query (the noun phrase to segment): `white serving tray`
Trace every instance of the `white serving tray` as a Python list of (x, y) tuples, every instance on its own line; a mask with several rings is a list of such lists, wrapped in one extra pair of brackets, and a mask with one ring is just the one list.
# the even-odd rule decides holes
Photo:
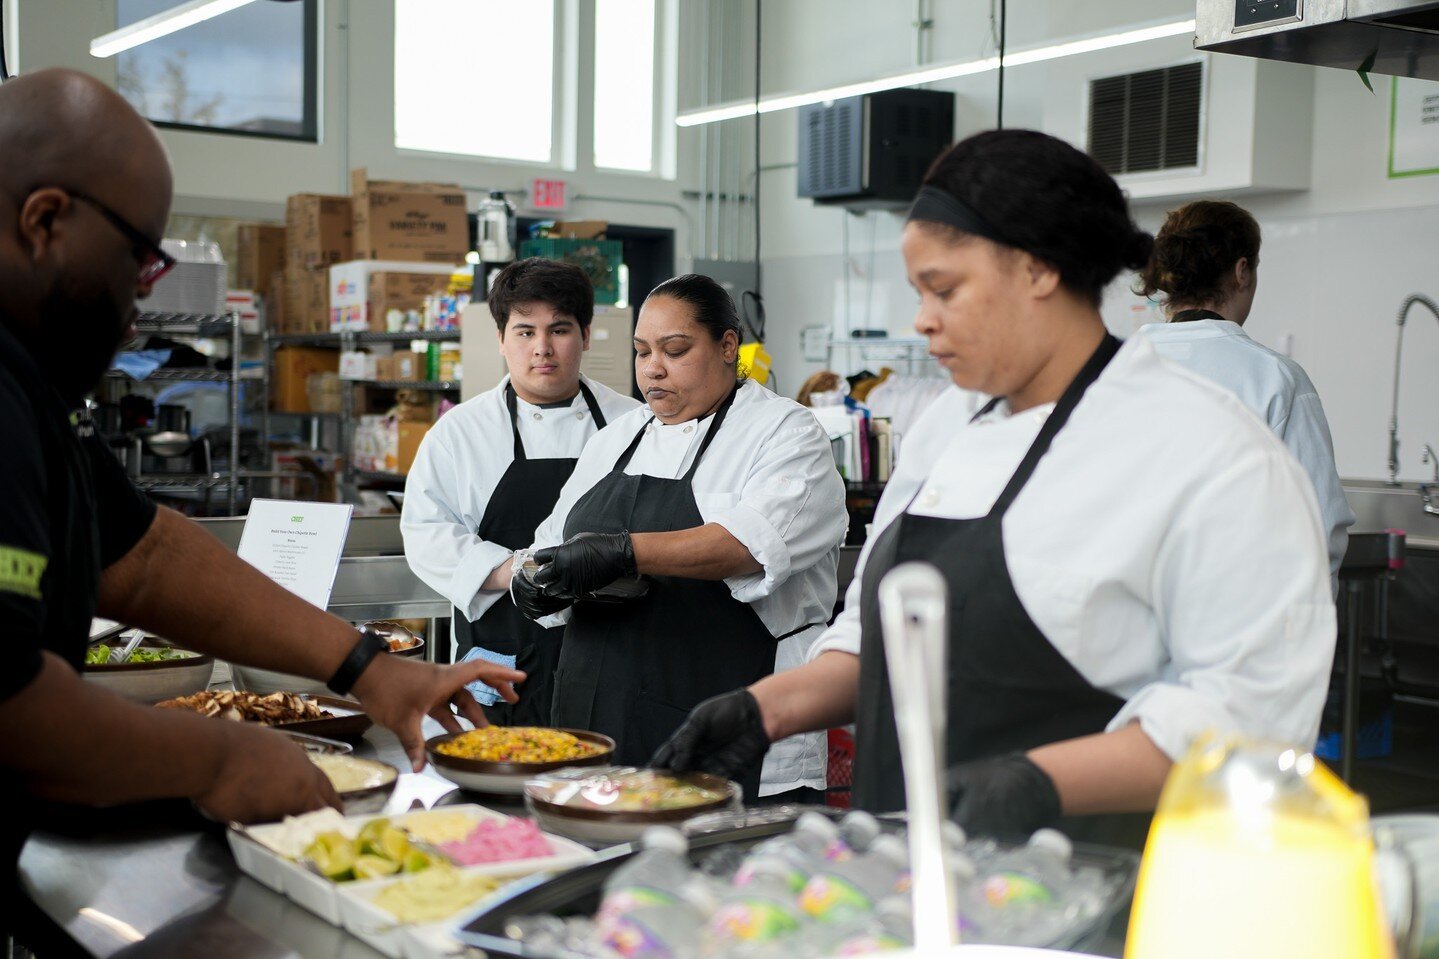
[[(372, 880), (336, 883), (275, 852), (258, 841), (283, 828), (278, 823), (247, 827), (231, 827), (226, 837), (241, 871), (336, 926), (340, 926), (393, 959), (404, 957), (404, 928), (391, 915), (373, 904), (370, 899), (381, 887), (406, 878), (402, 875)], [(595, 852), (566, 838), (546, 833), (545, 837), (554, 852), (552, 856), (462, 867), (464, 874), (518, 879), (543, 872), (556, 872), (589, 863)], [(464, 813), (478, 822), (507, 818), (503, 814), (475, 804), (438, 807), (438, 811)], [(391, 816), (363, 815), (344, 817), (356, 830), (373, 819), (388, 818), (400, 825), (411, 812)], [(430, 944), (420, 950), (427, 956), (434, 956), (434, 936), (424, 936), (418, 941)], [(434, 933), (443, 933), (453, 925), (453, 919), (434, 924)]]

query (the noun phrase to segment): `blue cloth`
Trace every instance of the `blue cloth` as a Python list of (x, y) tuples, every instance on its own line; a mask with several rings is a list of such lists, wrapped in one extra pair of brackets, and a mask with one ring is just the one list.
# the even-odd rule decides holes
[(144, 380), (171, 359), (172, 349), (157, 349), (154, 350), (131, 351), (118, 353), (112, 364), (112, 368), (118, 369), (136, 380)]
[[(480, 647), (474, 647), (462, 658), (461, 663), (470, 662), (478, 659), (514, 669), (517, 661), (517, 656), (499, 654)], [(477, 680), (465, 686), (483, 706), (493, 706), (503, 700), (497, 689)]]

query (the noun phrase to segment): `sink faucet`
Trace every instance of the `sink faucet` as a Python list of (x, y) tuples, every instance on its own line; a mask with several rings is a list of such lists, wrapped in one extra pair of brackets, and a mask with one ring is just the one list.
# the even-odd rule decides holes
[[(1388, 481), (1390, 486), (1397, 486), (1398, 460), (1399, 445), (1397, 420), (1400, 374), (1400, 361), (1402, 353), (1403, 332), (1409, 310), (1416, 304), (1424, 305), (1439, 321), (1439, 304), (1424, 294), (1410, 294), (1403, 302), (1397, 317), (1398, 332), (1396, 347), (1391, 415), (1389, 423)], [(1439, 465), (1436, 465), (1436, 477), (1439, 477)]]
[(1432, 464), (1434, 471), (1434, 484), (1439, 486), (1439, 456), (1430, 444), (1424, 444), (1421, 460), (1421, 464)]

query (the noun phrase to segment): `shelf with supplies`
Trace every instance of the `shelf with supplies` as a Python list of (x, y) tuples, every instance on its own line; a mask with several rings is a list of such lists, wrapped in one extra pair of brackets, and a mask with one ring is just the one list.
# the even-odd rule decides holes
[(845, 337), (832, 336), (826, 344), (827, 365), (838, 372), (840, 367), (848, 368), (855, 363), (872, 363), (905, 364), (904, 372), (911, 375), (940, 375), (942, 370), (929, 352), (929, 341), (921, 337)]
[(350, 331), (319, 333), (286, 333), (270, 334), (269, 339), (274, 345), (308, 345), (346, 347), (352, 344), (427, 342), (458, 342), (462, 337), (459, 329), (448, 330), (427, 330), (386, 332)]
[(461, 389), (460, 381), (414, 381), (366, 379), (364, 380), (346, 380), (342, 382), (381, 389), (391, 389), (398, 390), (403, 389), (442, 392), (449, 391), (457, 391)]
[(354, 470), (354, 478), (357, 483), (404, 483), (407, 477), (403, 474), (385, 471)]
[[(258, 334), (247, 331), (238, 312), (217, 313), (141, 311), (134, 320), (137, 333), (228, 340), (230, 369), (222, 370), (205, 367), (160, 367), (139, 380), (118, 369), (108, 370), (105, 378), (112, 383), (126, 382), (132, 384), (220, 383), (226, 385), (227, 426), (222, 435), (228, 451), (223, 469), (208, 471), (213, 448), (210, 437), (171, 439), (162, 429), (152, 443), (145, 431), (107, 434), (112, 447), (126, 458), (127, 471), (138, 488), (157, 494), (196, 494), (202, 496), (208, 512), (212, 495), (222, 494), (228, 515), (238, 512), (241, 481), (255, 474), (241, 468), (241, 383), (258, 383), (262, 394), (268, 395), (268, 363), (251, 369), (242, 366), (243, 341)], [(207, 472), (175, 468), (177, 462), (188, 459)], [(267, 414), (262, 413), (262, 431), (268, 432)]]

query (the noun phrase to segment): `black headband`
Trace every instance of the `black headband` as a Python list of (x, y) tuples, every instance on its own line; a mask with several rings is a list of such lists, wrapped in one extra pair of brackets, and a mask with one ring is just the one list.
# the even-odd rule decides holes
[(916, 220), (944, 224), (968, 234), (976, 235), (1007, 246), (1016, 245), (991, 225), (976, 211), (953, 194), (934, 186), (924, 186), (919, 191), (908, 215), (909, 222)]

